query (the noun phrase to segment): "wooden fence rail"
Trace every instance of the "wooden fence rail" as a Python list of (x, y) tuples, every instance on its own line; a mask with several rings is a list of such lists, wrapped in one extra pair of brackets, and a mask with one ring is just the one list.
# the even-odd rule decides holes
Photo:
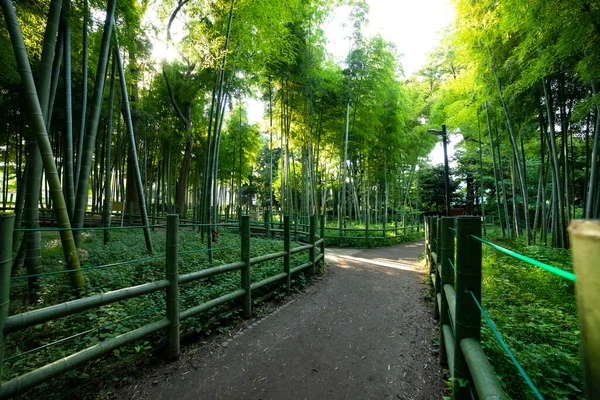
[[(499, 246), (481, 239), (482, 223), (481, 217), (425, 217), (425, 256), (434, 290), (434, 318), (439, 320), (440, 363), (448, 366), (450, 375), (454, 379), (453, 392), (454, 399), (503, 399), (507, 398), (497, 377), (481, 346), (481, 319), (483, 314), (492, 329), (496, 329), (485, 314), (481, 301), (482, 263), (482, 242), (498, 249)], [(570, 228), (575, 276), (563, 270), (552, 272), (560, 276), (570, 275), (575, 284), (582, 342), (582, 360), (587, 399), (600, 400), (600, 315), (598, 308), (600, 301), (600, 221), (573, 221)], [(505, 349), (530, 387), (536, 398), (543, 398), (509, 350)], [(510, 250), (515, 258), (526, 258)], [(529, 259), (529, 264), (536, 265), (537, 261)], [(522, 398), (530, 397), (529, 393)]]
[[(59, 304), (14, 315), (8, 316), (14, 214), (0, 214), (0, 399), (9, 398), (17, 395), (56, 376), (71, 370), (131, 342), (158, 331), (165, 330), (167, 340), (166, 355), (169, 360), (177, 359), (180, 353), (180, 321), (241, 297), (244, 318), (252, 318), (252, 291), (275, 282), (284, 281), (283, 286), (289, 291), (292, 274), (310, 268), (313, 273), (316, 266), (324, 260), (324, 229), (322, 216), (320, 230), (321, 238), (317, 239), (316, 233), (317, 225), (315, 216), (310, 217), (308, 244), (295, 248), (291, 248), (290, 217), (284, 216), (283, 231), (284, 251), (250, 258), (250, 217), (242, 216), (240, 229), (241, 243), (240, 261), (235, 262), (185, 274), (178, 274), (178, 245), (179, 217), (175, 215), (168, 215), (166, 229), (167, 247), (165, 265), (165, 279), (77, 299)], [(165, 316), (160, 320), (112, 338), (61, 359), (6, 382), (2, 382), (2, 365), (4, 360), (5, 342), (6, 335), (29, 327), (116, 302), (155, 292), (166, 290), (166, 305)], [(186, 310), (180, 310), (180, 300), (179, 293), (180, 285), (228, 272), (240, 270), (240, 287), (236, 290)], [(283, 272), (258, 282), (250, 282), (250, 270), (253, 265), (282, 257), (284, 261)], [(290, 269), (290, 255), (302, 251), (308, 251), (307, 262)], [(319, 254), (314, 250), (321, 249)]]

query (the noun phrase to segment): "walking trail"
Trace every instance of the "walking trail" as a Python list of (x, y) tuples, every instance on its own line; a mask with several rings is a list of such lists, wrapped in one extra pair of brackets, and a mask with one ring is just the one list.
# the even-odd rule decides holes
[(430, 308), (423, 298), (426, 291), (423, 272), (418, 269), (418, 260), (424, 249), (423, 241), (405, 244), (376, 249), (326, 249), (326, 259), (329, 267), (325, 277), (302, 294), (261, 320), (255, 321), (245, 329), (216, 346), (205, 346), (186, 352), (179, 361), (151, 370), (146, 380), (123, 390), (117, 397), (143, 399), (317, 399), (440, 399), (443, 387), (438, 359), (431, 344), (435, 326)]

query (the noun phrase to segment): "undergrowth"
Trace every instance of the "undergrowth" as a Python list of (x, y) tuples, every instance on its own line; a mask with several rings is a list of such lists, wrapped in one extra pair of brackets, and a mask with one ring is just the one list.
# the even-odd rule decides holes
[[(9, 334), (7, 338), (3, 376), (6, 381), (108, 339), (164, 318), (165, 312), (165, 291), (150, 294), (114, 303)], [(148, 255), (141, 230), (117, 230), (111, 232), (110, 244), (103, 245), (103, 231), (85, 232), (79, 253), (82, 268), (140, 259), (145, 261), (84, 271), (86, 286), (83, 296), (87, 296), (165, 279), (165, 256), (166, 235), (164, 230), (150, 233), (155, 253)], [(124, 346), (108, 355), (62, 375), (29, 391), (25, 398), (98, 398), (110, 394), (114, 388), (130, 382), (141, 365), (152, 361), (148, 355), (165, 342), (165, 332), (158, 332), (129, 345)], [(70, 287), (68, 274), (40, 275), (38, 288), (33, 294), (29, 292), (27, 279), (13, 279), (11, 283), (10, 315), (45, 307), (78, 298)], [(182, 311), (240, 288), (240, 271), (234, 271), (180, 286), (180, 310)], [(213, 332), (222, 333), (239, 321), (237, 307), (226, 304), (192, 318), (181, 321), (181, 332), (194, 332), (205, 337)], [(213, 244), (215, 266), (240, 261), (240, 238), (238, 233), (224, 231), (219, 233), (218, 242)], [(63, 270), (64, 265), (63, 251), (56, 233), (42, 232), (42, 259), (44, 273)], [(208, 252), (194, 253), (179, 255), (179, 274), (209, 268)], [(283, 260), (279, 259), (251, 266), (251, 282), (257, 282), (283, 271)], [(200, 234), (189, 229), (179, 229), (179, 252), (206, 249), (206, 240), (202, 241)], [(282, 251), (284, 241), (251, 238), (251, 257)], [(292, 255), (290, 263), (292, 268), (307, 261), (307, 251)], [(274, 288), (277, 283), (252, 292), (256, 299)], [(307, 278), (299, 274), (293, 282), (297, 288), (307, 283)], [(66, 340), (54, 345), (35, 350), (62, 339)], [(27, 271), (19, 270), (14, 275), (24, 275)], [(292, 241), (292, 248), (302, 244)]]
[[(580, 351), (580, 337), (573, 283), (536, 267), (526, 264), (483, 244), (483, 260), (482, 305), (493, 321), (507, 344), (545, 399), (584, 399)], [(534, 398), (533, 393), (498, 343), (492, 331), (482, 318), (482, 345), (508, 395), (513, 399)], [(540, 246), (526, 246), (523, 239), (511, 240), (503, 239), (498, 231), (490, 231), (487, 237), (489, 241), (519, 252), (527, 256), (565, 270), (572, 271), (570, 251)]]
[(385, 238), (382, 229), (382, 224), (372, 225), (369, 226), (369, 238), (367, 242), (365, 231), (365, 224), (361, 225), (355, 223), (347, 227), (355, 230), (344, 231), (341, 239), (339, 234), (338, 225), (328, 225), (325, 231), (325, 245), (328, 246), (357, 248), (375, 248), (382, 247), (409, 242), (423, 239), (423, 232), (421, 228), (420, 232), (413, 231), (417, 228), (411, 228), (407, 227), (405, 231), (401, 226), (395, 229), (394, 224), (388, 224), (386, 228)]

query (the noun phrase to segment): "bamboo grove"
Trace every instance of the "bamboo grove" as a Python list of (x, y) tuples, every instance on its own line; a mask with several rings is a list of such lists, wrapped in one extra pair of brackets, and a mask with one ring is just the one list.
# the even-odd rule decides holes
[[(406, 83), (395, 47), (378, 36), (366, 38), (362, 32), (368, 20), (368, 6), (360, 0), (344, 4), (319, 0), (310, 1), (232, 0), (204, 2), (181, 0), (160, 2), (113, 0), (56, 0), (21, 2), (1, 0), (0, 91), (3, 159), (2, 207), (16, 212), (16, 227), (27, 228), (26, 232), (15, 233), (15, 270), (24, 266), (32, 276), (43, 269), (40, 253), (40, 214), (50, 210), (57, 225), (73, 287), (84, 286), (77, 249), (85, 238), (79, 230), (90, 212), (102, 215), (102, 226), (110, 226), (112, 211), (133, 204), (143, 226), (170, 212), (207, 224), (215, 223), (220, 212), (241, 213), (259, 208), (297, 215), (326, 214), (328, 219), (344, 225), (352, 221), (388, 223), (407, 215), (419, 204), (419, 167), (435, 142), (421, 124), (424, 102), (420, 84)], [(353, 28), (347, 60), (336, 64), (325, 50), (324, 24), (338, 5), (350, 8)], [(246, 102), (249, 97), (260, 98), (264, 108), (263, 122), (250, 124)], [(148, 31), (160, 32), (165, 41), (168, 57), (153, 58)], [(144, 231), (148, 252), (153, 252), (148, 227)], [(37, 280), (30, 278), (30, 288), (35, 289)]]
[(456, 0), (457, 17), (454, 26), (449, 28), (437, 50), (432, 53), (418, 80), (425, 90), (429, 91), (427, 108), (431, 122), (446, 123), (461, 141), (456, 157), (455, 177), (464, 181), (463, 198), (467, 206), (472, 208), (475, 202), (481, 202), (481, 211), (499, 216), (504, 236), (525, 236), (527, 244), (541, 243), (568, 249), (567, 227), (571, 218), (600, 218), (599, 146), (600, 116), (598, 110), (597, 89), (600, 34), (600, 10), (597, 3), (585, 0), (568, 1), (530, 1), (512, 0), (475, 2)]

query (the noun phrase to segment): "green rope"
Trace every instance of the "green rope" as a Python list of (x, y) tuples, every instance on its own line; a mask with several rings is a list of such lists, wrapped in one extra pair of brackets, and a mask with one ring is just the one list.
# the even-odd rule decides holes
[(164, 254), (162, 255), (138, 259), (97, 266), (88, 267), (77, 269), (66, 270), (45, 272), (38, 274), (23, 275), (11, 277), (11, 280), (15, 280), (36, 277), (54, 275), (73, 272), (86, 271), (94, 270), (123, 265), (141, 262), (144, 262), (157, 259), (164, 259), (166, 255)]
[(76, 338), (90, 333), (96, 331), (118, 324), (126, 320), (132, 319), (132, 318), (144, 315), (165, 307), (164, 303), (163, 305), (155, 307), (149, 309), (136, 314), (131, 315), (118, 320), (107, 323), (98, 327), (87, 330), (55, 341), (24, 352), (19, 353), (12, 356), (8, 358), (4, 359), (4, 362), (21, 357), (25, 355), (40, 351), (41, 350)]
[(448, 229), (454, 232), (456, 232), (456, 229), (451, 227), (448, 227)]
[(486, 244), (499, 251), (532, 265), (536, 266), (561, 277), (569, 280), (575, 282), (576, 280), (576, 275), (574, 274), (560, 269), (525, 256), (521, 254), (494, 244), (474, 235), (469, 235), (485, 244)]
[(451, 259), (449, 257), (448, 260), (451, 266), (456, 273), (456, 268)]
[(132, 226), (102, 227), (93, 227), (71, 228), (61, 228), (57, 227), (47, 228), (23, 228), (13, 229), (17, 232), (38, 231), (42, 232), (43, 231), (101, 231), (108, 230), (131, 229), (153, 228), (162, 227), (166, 227), (166, 225), (143, 225), (139, 226)]
[(185, 255), (201, 253), (212, 251), (216, 251), (221, 250), (235, 248), (239, 247), (239, 245), (233, 245), (231, 246), (224, 247), (218, 248), (214, 248), (206, 249), (194, 250), (188, 251), (178, 252), (178, 255)]
[(485, 312), (472, 291), (470, 293), (477, 306), (484, 317), (488, 325), (491, 329), (499, 343), (511, 360), (516, 367), (518, 371), (523, 377), (525, 381), (530, 388), (538, 399), (543, 400), (542, 396), (529, 377), (517, 360), (502, 338), (500, 333), (493, 322)]

